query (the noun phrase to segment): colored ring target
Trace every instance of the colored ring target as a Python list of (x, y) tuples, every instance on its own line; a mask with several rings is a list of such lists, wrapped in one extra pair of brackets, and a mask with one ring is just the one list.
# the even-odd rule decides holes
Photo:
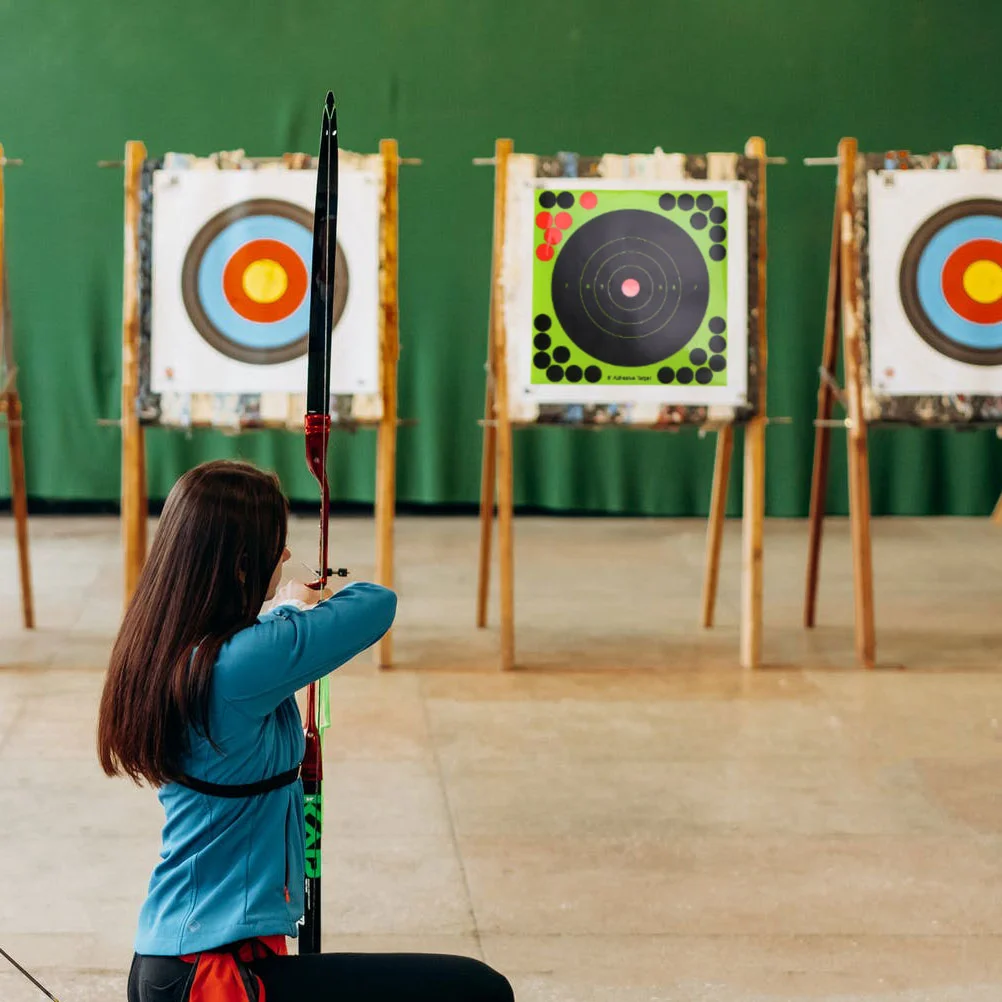
[[(209, 220), (196, 234), (185, 255), (181, 277), (182, 299), (193, 326), (213, 348), (236, 361), (262, 365), (286, 362), (306, 354), (308, 342), (310, 298), (309, 292), (313, 237), (313, 212), (283, 200), (260, 198), (233, 204)], [(336, 250), (336, 280), (332, 325), (337, 325), (345, 307), (348, 290), (347, 262), (339, 243)]]
[(554, 265), (551, 291), (554, 310), (566, 334), (582, 351), (610, 365), (640, 367), (661, 361), (683, 348), (699, 330), (707, 310), (710, 289), (707, 265), (698, 247), (685, 230), (667, 218), (642, 209), (624, 209), (608, 212), (583, 224), (567, 240)]
[(902, 306), (915, 331), (935, 350), (952, 359), (974, 365), (1002, 365), (1002, 201), (989, 198), (976, 198), (954, 203), (937, 212), (922, 224), (909, 241), (902, 258), (899, 287)]

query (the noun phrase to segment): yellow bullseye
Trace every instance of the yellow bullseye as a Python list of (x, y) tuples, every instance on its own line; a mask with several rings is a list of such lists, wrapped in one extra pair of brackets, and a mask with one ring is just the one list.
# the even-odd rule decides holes
[(968, 266), (963, 275), (963, 287), (968, 296), (977, 303), (984, 304), (990, 304), (1002, 299), (1002, 267), (995, 261), (982, 259), (974, 262)]
[(244, 272), (242, 278), (242, 287), (247, 296), (255, 302), (265, 304), (276, 302), (284, 295), (288, 287), (288, 277), (284, 268), (274, 260), (263, 258), (251, 263)]

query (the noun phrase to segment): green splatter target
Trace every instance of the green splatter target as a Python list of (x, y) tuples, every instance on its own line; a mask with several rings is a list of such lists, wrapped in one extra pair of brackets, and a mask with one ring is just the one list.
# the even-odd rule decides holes
[(537, 192), (534, 224), (532, 384), (660, 384), (722, 386), (727, 385), (727, 192), (723, 190), (604, 190), (576, 192), (547, 189)]

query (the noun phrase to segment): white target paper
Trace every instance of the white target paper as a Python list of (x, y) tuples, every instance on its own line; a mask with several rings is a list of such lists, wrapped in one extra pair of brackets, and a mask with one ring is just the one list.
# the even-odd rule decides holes
[[(316, 171), (266, 167), (252, 170), (162, 169), (153, 176), (151, 388), (156, 393), (209, 394), (304, 393), (308, 360), (304, 345), (295, 343), (308, 332), (309, 301), (308, 278), (312, 255), (312, 217), (315, 203)], [(335, 394), (371, 394), (379, 391), (379, 238), (382, 168), (379, 158), (369, 158), (339, 169), (338, 241), (347, 265), (347, 295), (332, 333), (331, 393)], [(250, 206), (254, 210), (228, 226), (222, 214), (233, 209), (238, 217)], [(304, 263), (307, 279), (305, 298), (299, 287)], [(278, 214), (255, 207), (278, 204)], [(283, 351), (297, 356), (274, 361)]]
[(868, 185), (870, 383), (876, 393), (888, 396), (947, 395), (1002, 395), (1002, 176), (1002, 172), (965, 170), (870, 171)]
[[(638, 413), (655, 414), (659, 405), (740, 407), (747, 402), (748, 355), (747, 216), (747, 184), (741, 181), (637, 178), (537, 179), (534, 157), (516, 156), (510, 159), (501, 283), (513, 414), (530, 419), (537, 404), (616, 404), (636, 407)], [(545, 271), (541, 281), (538, 255), (547, 238), (539, 223), (541, 211), (553, 217), (554, 260), (580, 231), (579, 246), (587, 239), (583, 229), (617, 199), (616, 205), (651, 202), (652, 216), (659, 214), (658, 198), (665, 192), (681, 191), (714, 196), (718, 206), (726, 205), (726, 262), (717, 259), (716, 286), (724, 286), (726, 307), (715, 291), (705, 312), (699, 302), (692, 313), (692, 337), (671, 359), (673, 377), (685, 367), (684, 382), (661, 383), (665, 368), (655, 351), (648, 351), (646, 366), (606, 364), (583, 349), (579, 329), (598, 315), (599, 323), (591, 324), (592, 346), (608, 358), (615, 357), (617, 333), (625, 329), (599, 315), (605, 306), (597, 297), (578, 312), (585, 322), (575, 331), (557, 315), (562, 307), (544, 286), (556, 284)], [(661, 215), (677, 224), (664, 241), (661, 233), (618, 236), (602, 245), (603, 237), (576, 257), (600, 272), (614, 277), (604, 285), (616, 293), (609, 310), (636, 308), (640, 323), (649, 322), (648, 331), (680, 316), (686, 307), (685, 294), (662, 308), (652, 300), (663, 296), (662, 277), (668, 273), (668, 299), (673, 281), (688, 289), (684, 254), (701, 256), (712, 270), (705, 217), (693, 228), (691, 219), (700, 214), (695, 204), (685, 213), (675, 205)], [(711, 322), (719, 324), (727, 345), (715, 361), (727, 369), (711, 373), (707, 366), (714, 350), (704, 347), (712, 340), (723, 343)], [(558, 381), (550, 381), (538, 348), (546, 342), (551, 364), (563, 360)], [(583, 298), (592, 282), (576, 273), (574, 295)], [(542, 193), (568, 193), (575, 198), (547, 207), (551, 198)], [(551, 326), (539, 336), (537, 317), (551, 315)], [(588, 382), (588, 369), (602, 375), (603, 382)], [(697, 376), (714, 379), (713, 386), (696, 382)], [(692, 350), (702, 363), (689, 362)], [(624, 346), (631, 339), (623, 335), (617, 341)], [(644, 248), (645, 239), (651, 243), (650, 254)]]

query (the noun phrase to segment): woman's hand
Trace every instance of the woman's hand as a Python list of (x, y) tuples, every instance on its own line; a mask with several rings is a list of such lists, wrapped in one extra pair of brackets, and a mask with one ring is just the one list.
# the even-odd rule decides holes
[(292, 580), (284, 583), (277, 589), (273, 603), (275, 605), (279, 604), (284, 601), (297, 601), (312, 606), (325, 599), (332, 597), (332, 593), (329, 589), (317, 590), (312, 589), (302, 582)]

